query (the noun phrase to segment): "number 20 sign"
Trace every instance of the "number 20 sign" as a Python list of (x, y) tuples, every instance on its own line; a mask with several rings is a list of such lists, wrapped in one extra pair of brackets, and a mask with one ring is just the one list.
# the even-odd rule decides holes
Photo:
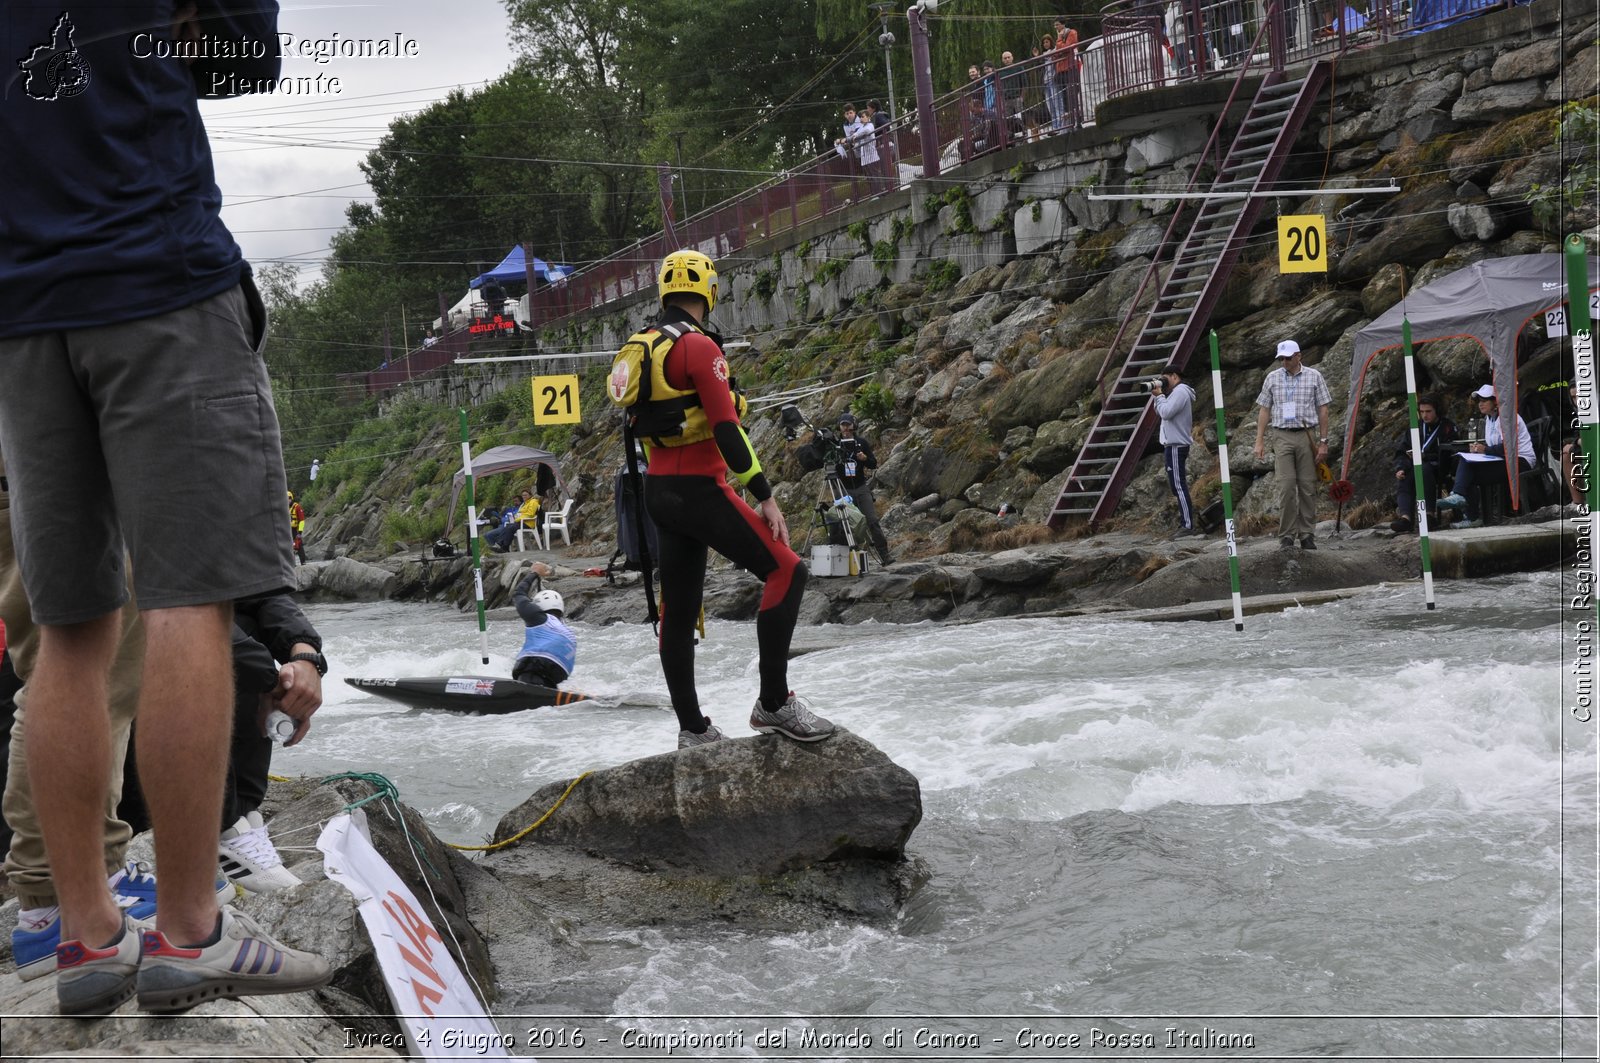
[(540, 425), (571, 424), (580, 422), (579, 379), (576, 375), (533, 376), (531, 383), (532, 390), (534, 423)]
[(1291, 215), (1278, 218), (1278, 238), (1280, 273), (1327, 272), (1326, 222), (1323, 215)]

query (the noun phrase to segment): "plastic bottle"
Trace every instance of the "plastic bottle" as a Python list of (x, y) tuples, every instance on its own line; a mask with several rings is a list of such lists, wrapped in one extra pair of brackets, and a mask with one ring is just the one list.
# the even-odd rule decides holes
[(265, 724), (266, 734), (276, 744), (281, 745), (294, 735), (296, 727), (296, 721), (281, 710), (273, 710), (268, 716)]

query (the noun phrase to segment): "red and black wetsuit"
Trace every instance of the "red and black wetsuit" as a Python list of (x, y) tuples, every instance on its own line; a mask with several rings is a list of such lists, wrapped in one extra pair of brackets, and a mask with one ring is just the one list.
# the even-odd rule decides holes
[[(757, 618), (761, 703), (774, 710), (788, 698), (787, 658), (808, 570), (790, 547), (775, 540), (763, 516), (739, 497), (727, 481), (731, 470), (760, 502), (771, 496), (771, 489), (759, 467), (739, 423), (730, 389), (727, 362), (715, 341), (700, 332), (688, 332), (673, 345), (664, 362), (665, 378), (673, 388), (696, 391), (714, 438), (678, 447), (652, 446), (645, 488), (645, 507), (659, 530), (659, 567), (662, 596), (659, 653), (667, 686), (682, 729), (699, 733), (707, 727), (699, 706), (694, 677), (694, 631), (702, 606), (708, 547), (766, 582)], [(695, 320), (680, 309), (667, 307), (661, 322)]]

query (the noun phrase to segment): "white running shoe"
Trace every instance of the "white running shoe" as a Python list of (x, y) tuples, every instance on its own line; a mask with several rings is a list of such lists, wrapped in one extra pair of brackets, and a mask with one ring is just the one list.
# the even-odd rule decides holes
[(222, 833), (219, 845), (220, 864), (223, 874), (247, 893), (264, 893), (299, 885), (300, 881), (286, 868), (271, 841), (259, 811), (251, 811)]

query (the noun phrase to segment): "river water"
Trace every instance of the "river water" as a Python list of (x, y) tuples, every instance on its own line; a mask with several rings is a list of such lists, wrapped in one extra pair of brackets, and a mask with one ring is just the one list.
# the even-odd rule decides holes
[[(808, 933), (575, 929), (590, 959), (582, 974), (500, 1007), (505, 1013), (588, 1016), (559, 1023), (504, 1019), (507, 1030), (580, 1029), (585, 1044), (538, 1053), (541, 1058), (648, 1055), (649, 1037), (720, 1036), (672, 1057), (782, 1055), (788, 1058), (1050, 1058), (1270, 1056), (1595, 1058), (1597, 735), (1572, 678), (1588, 640), (1555, 572), (1440, 585), (1438, 611), (1424, 612), (1418, 587), (1378, 588), (1354, 599), (1231, 623), (1149, 623), (1112, 619), (1011, 619), (957, 627), (873, 625), (801, 630), (800, 639), (844, 642), (793, 661), (790, 681), (818, 710), (873, 742), (920, 779), (926, 813), (909, 846), (934, 873), (895, 926), (835, 925)], [(537, 786), (674, 747), (677, 724), (667, 710), (575, 706), (485, 718), (409, 710), (345, 687), (343, 676), (505, 672), (521, 635), (515, 620), (490, 626), (496, 656), (479, 664), (475, 621), (446, 607), (391, 604), (313, 607), (331, 664), (327, 700), (304, 747), (280, 754), (275, 771), (380, 771), (447, 841), (476, 843)], [(647, 626), (582, 626), (577, 688), (617, 696), (663, 690)], [(711, 622), (699, 657), (702, 697), (712, 719), (737, 736), (755, 688), (753, 625)]]

